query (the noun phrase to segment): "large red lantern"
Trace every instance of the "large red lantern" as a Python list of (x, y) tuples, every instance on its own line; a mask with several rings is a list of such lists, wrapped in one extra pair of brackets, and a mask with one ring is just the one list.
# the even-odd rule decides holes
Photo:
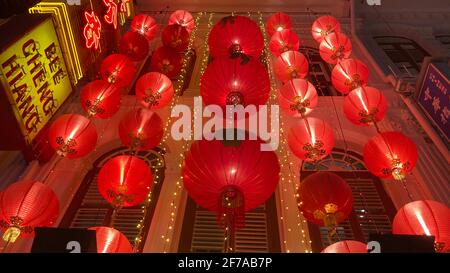
[(358, 241), (350, 240), (343, 240), (345, 241), (340, 241), (331, 245), (330, 245), (323, 250), (322, 249), (322, 253), (368, 253), (367, 246), (367, 244)]
[(182, 60), (181, 56), (175, 49), (168, 47), (163, 46), (156, 49), (153, 53), (151, 61), (151, 71), (159, 72), (166, 75), (167, 77), (172, 78), (176, 77), (180, 73), (182, 64)]
[(287, 82), (280, 88), (279, 93), (279, 105), (285, 112), (291, 116), (298, 117), (303, 117), (312, 111), (312, 109), (316, 107), (318, 101), (318, 97), (317, 92), (313, 84), (306, 80), (302, 79), (294, 79)]
[(225, 108), (226, 105), (264, 105), (268, 100), (270, 88), (269, 79), (266, 69), (257, 60), (250, 60), (244, 64), (239, 59), (221, 58), (212, 62), (207, 68), (201, 80), (201, 86), (200, 90), (203, 100), (206, 105), (213, 104), (219, 105)]
[(55, 223), (59, 213), (59, 202), (55, 194), (51, 188), (41, 182), (33, 181), (20, 181), (12, 184), (5, 189), (0, 194), (0, 228), (4, 230), (3, 240), (13, 243), (20, 235), (27, 236), (32, 236), (34, 233), (34, 227), (51, 226)]
[(123, 88), (129, 85), (132, 81), (136, 73), (136, 69), (132, 61), (126, 56), (122, 54), (111, 54), (102, 61), (101, 66), (101, 74), (102, 78), (109, 83), (116, 85), (119, 88)]
[(292, 27), (292, 23), (291, 19), (287, 14), (280, 12), (271, 15), (268, 19), (266, 23), (266, 29), (267, 33), (271, 36), (275, 34), (277, 32), (287, 29), (291, 29)]
[(359, 87), (351, 91), (345, 98), (343, 108), (344, 106), (344, 112), (347, 118), (353, 123), (357, 125), (365, 126), (373, 124), (381, 121), (384, 117), (387, 110), (387, 101), (385, 97), (382, 92), (375, 88), (367, 86)]
[(147, 39), (142, 35), (136, 32), (130, 31), (121, 37), (119, 45), (119, 49), (121, 53), (129, 57), (133, 61), (137, 62), (142, 60), (148, 55), (149, 51), (149, 43)]
[(129, 207), (137, 205), (143, 202), (151, 188), (152, 184), (153, 178), (150, 168), (145, 161), (135, 156), (121, 155), (108, 160), (101, 169), (98, 176), (98, 185), (99, 191), (103, 198), (113, 205), (117, 209), (124, 207)]
[(397, 180), (401, 180), (405, 178), (408, 173), (412, 170), (418, 158), (417, 148), (413, 141), (401, 133), (391, 131), (393, 132), (387, 132), (379, 133), (368, 141), (364, 148), (364, 161), (367, 168), (375, 175), (381, 178), (393, 178)]
[(299, 49), (300, 44), (298, 36), (292, 30), (288, 29), (283, 30), (275, 33), (271, 38), (269, 44), (269, 48), (273, 55), (277, 57), (284, 52), (287, 51), (291, 50), (296, 51)]
[(315, 118), (306, 118), (297, 121), (290, 129), (288, 135), (288, 144), (292, 152), (301, 159), (307, 161), (316, 161), (324, 158), (333, 150), (334, 142), (333, 129), (325, 121)]
[(275, 60), (274, 67), (274, 72), (277, 79), (283, 82), (296, 78), (304, 78), (307, 76), (309, 69), (309, 65), (307, 60), (305, 56), (301, 53), (297, 51), (291, 51), (287, 51), (283, 53)]
[(256, 23), (247, 17), (241, 16), (229, 16), (221, 19), (211, 30), (208, 41), (210, 53), (213, 57), (234, 57), (243, 56), (247, 59), (249, 55), (257, 59), (261, 55), (264, 47), (263, 37), (259, 28)]
[(368, 69), (366, 65), (356, 59), (346, 59), (341, 61), (333, 68), (332, 73), (332, 83), (336, 90), (344, 94), (348, 93), (355, 88), (360, 87), (366, 84), (368, 80)]
[(146, 37), (147, 40), (150, 41), (155, 37), (157, 32), (157, 27), (158, 29), (156, 22), (151, 16), (144, 14), (139, 14), (135, 16), (134, 16), (132, 21), (131, 24), (131, 30), (136, 32)]
[(350, 39), (345, 35), (341, 33), (333, 33), (328, 35), (324, 38), (320, 44), (319, 49), (320, 55), (324, 61), (331, 64), (335, 64), (344, 59), (349, 57), (352, 51), (352, 45)]
[(119, 133), (122, 144), (131, 147), (132, 150), (149, 150), (157, 146), (163, 137), (163, 126), (161, 118), (154, 112), (148, 109), (142, 108), (138, 108), (127, 113), (120, 122), (119, 127)]
[(339, 22), (336, 18), (331, 16), (326, 15), (320, 17), (315, 20), (312, 26), (312, 30), (311, 30), (313, 38), (318, 42), (321, 43), (324, 38), (328, 35), (332, 33), (339, 33), (341, 30), (340, 24)]
[(450, 209), (444, 204), (430, 200), (421, 200), (417, 201), (411, 202), (402, 207), (397, 213), (393, 221), (392, 232), (395, 234), (422, 235), (435, 236), (435, 249), (439, 252), (446, 252), (450, 251)]
[(97, 249), (97, 253), (133, 253), (133, 248), (126, 236), (119, 231), (111, 227), (100, 226), (98, 227), (92, 227), (88, 230), (94, 230), (96, 233)]
[(111, 117), (113, 115), (119, 110), (120, 106), (121, 95), (119, 90), (117, 89), (115, 85), (110, 84), (103, 80), (94, 80), (83, 87), (81, 91), (80, 98), (81, 104), (83, 108), (89, 116), (97, 118), (104, 119)]
[(170, 25), (175, 24), (181, 25), (181, 26), (185, 27), (190, 34), (193, 30), (195, 26), (195, 22), (193, 16), (188, 11), (184, 10), (176, 10), (170, 15), (168, 24)]
[(147, 108), (158, 109), (167, 106), (170, 102), (174, 94), (173, 84), (169, 78), (163, 74), (156, 72), (150, 72), (141, 76), (138, 80), (136, 84), (136, 96), (138, 100), (141, 104)]
[(66, 114), (59, 117), (50, 127), (48, 135), (49, 143), (59, 156), (70, 158), (79, 158), (91, 152), (95, 148), (98, 135), (95, 126), (90, 120), (83, 116), (76, 114)]
[(183, 27), (177, 24), (172, 24), (174, 25), (169, 25), (165, 27), (161, 35), (163, 45), (174, 49), (179, 52), (186, 50), (189, 44), (189, 34), (187, 30)]

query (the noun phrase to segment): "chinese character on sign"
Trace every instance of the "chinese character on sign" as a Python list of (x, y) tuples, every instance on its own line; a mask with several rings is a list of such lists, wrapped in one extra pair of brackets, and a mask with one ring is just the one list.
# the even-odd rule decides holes
[(86, 12), (84, 13), (86, 21), (86, 24), (83, 32), (86, 43), (86, 48), (90, 48), (94, 45), (96, 50), (99, 46), (99, 44), (101, 33), (101, 24), (99, 19), (93, 11), (91, 11), (91, 13)]
[(441, 116), (441, 120), (443, 124), (446, 124), (448, 121), (448, 119), (450, 115), (450, 110), (446, 107), (448, 106), (445, 106), (442, 111), (441, 115), (439, 116)]
[(433, 100), (432, 104), (435, 114), (439, 109), (440, 111), (440, 101), (439, 97), (434, 97)]
[(127, 3), (131, 1), (129, 0), (120, 0), (120, 12), (123, 13), (127, 14), (128, 12), (128, 10)]
[(424, 101), (427, 101), (432, 99), (431, 93), (429, 87), (427, 87), (427, 89), (425, 91), (425, 96)]
[(117, 5), (115, 2), (115, 0), (103, 0), (103, 2), (106, 6), (108, 8), (106, 13), (104, 16), (105, 21), (109, 24), (113, 24), (115, 30), (117, 27), (117, 22), (118, 24), (117, 15), (118, 11), (117, 9)]

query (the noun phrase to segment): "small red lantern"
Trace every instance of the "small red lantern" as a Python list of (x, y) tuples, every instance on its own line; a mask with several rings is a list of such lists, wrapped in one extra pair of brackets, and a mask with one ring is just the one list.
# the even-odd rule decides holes
[(367, 246), (367, 244), (358, 241), (350, 240), (343, 240), (345, 241), (340, 241), (331, 245), (330, 245), (323, 250), (322, 249), (322, 253), (368, 253)]
[(123, 207), (131, 207), (139, 204), (144, 201), (152, 186), (153, 177), (149, 167), (145, 161), (135, 156), (121, 155), (108, 160), (101, 169), (98, 176), (98, 185), (99, 191), (105, 200), (112, 204), (114, 208), (119, 209)]
[(353, 90), (345, 97), (344, 104), (344, 112), (347, 118), (353, 123), (357, 125), (366, 126), (381, 121), (384, 117), (387, 110), (387, 101), (385, 97), (382, 92), (375, 88), (367, 86), (359, 87)]
[(279, 97), (279, 104), (282, 109), (291, 116), (298, 117), (303, 117), (312, 111), (312, 109), (316, 107), (318, 101), (318, 97), (317, 92), (313, 84), (306, 80), (302, 79), (294, 79), (287, 82), (280, 88)]
[(393, 178), (397, 180), (401, 180), (405, 178), (407, 173), (411, 172), (418, 158), (417, 149), (413, 141), (401, 133), (397, 132), (383, 132), (370, 139), (364, 148), (364, 161), (367, 168), (375, 175), (381, 178)]
[(126, 236), (119, 231), (111, 227), (100, 226), (98, 227), (92, 227), (88, 229), (96, 231), (97, 253), (133, 253), (133, 248), (130, 243)]
[(136, 32), (146, 37), (147, 40), (150, 41), (156, 36), (158, 26), (157, 26), (156, 22), (151, 16), (144, 14), (139, 14), (135, 16), (134, 17), (131, 23), (131, 30)]
[(175, 50), (169, 47), (162, 46), (156, 49), (153, 53), (151, 61), (151, 71), (159, 72), (166, 75), (167, 77), (172, 78), (176, 77), (180, 73), (182, 64), (182, 59), (179, 53)]
[(166, 76), (158, 72), (150, 72), (141, 76), (138, 80), (136, 84), (136, 96), (138, 100), (141, 104), (147, 108), (158, 109), (162, 108), (168, 105), (172, 99), (174, 92), (173, 85), (170, 79)]
[(307, 60), (305, 56), (301, 53), (297, 51), (286, 51), (279, 56), (276, 60), (274, 64), (274, 72), (277, 79), (283, 82), (296, 78), (305, 78), (308, 73), (309, 69), (309, 65)]
[(20, 181), (12, 184), (5, 189), (0, 194), (0, 228), (4, 230), (3, 241), (14, 243), (20, 235), (27, 236), (34, 236), (34, 227), (51, 226), (55, 223), (59, 213), (59, 201), (52, 189), (43, 183), (35, 181)]
[(119, 127), (119, 134), (123, 145), (129, 146), (133, 150), (150, 150), (157, 146), (163, 137), (163, 126), (161, 118), (153, 111), (143, 108), (138, 108), (127, 113), (120, 122)]
[(312, 26), (312, 30), (311, 30), (313, 38), (319, 43), (321, 43), (324, 38), (328, 35), (332, 33), (339, 33), (341, 30), (340, 24), (338, 20), (334, 17), (326, 15), (320, 17), (315, 20)]
[(179, 52), (183, 51), (187, 49), (189, 44), (189, 34), (187, 30), (183, 27), (177, 24), (172, 24), (174, 25), (169, 25), (165, 27), (161, 35), (163, 45), (174, 49)]
[(258, 25), (248, 17), (240, 16), (229, 16), (221, 19), (211, 30), (208, 41), (210, 53), (213, 57), (230, 57), (235, 58), (241, 56), (247, 58), (250, 56), (258, 59), (262, 53), (264, 46), (264, 40)]
[(450, 249), (450, 209), (444, 204), (430, 200), (420, 200), (418, 201), (410, 202), (402, 207), (397, 213), (393, 221), (392, 230), (393, 234), (421, 235), (434, 236), (435, 238), (435, 249), (439, 252), (448, 252)]
[(355, 88), (360, 87), (366, 84), (368, 80), (368, 69), (366, 65), (356, 59), (345, 59), (340, 62), (333, 68), (332, 73), (332, 83), (336, 90), (344, 94), (348, 93)]
[(277, 57), (284, 52), (289, 50), (298, 51), (300, 44), (298, 36), (292, 30), (288, 29), (284, 29), (284, 30), (276, 32), (271, 38), (269, 44), (269, 48), (273, 55)]
[(122, 54), (111, 54), (102, 61), (101, 66), (101, 75), (104, 80), (111, 84), (115, 85), (119, 88), (123, 88), (129, 85), (132, 81), (136, 73), (136, 69), (132, 61), (126, 56)]
[(119, 44), (119, 49), (121, 53), (129, 57), (133, 61), (137, 62), (142, 60), (148, 55), (149, 51), (149, 43), (147, 39), (142, 35), (136, 32), (130, 31), (123, 35)]
[(274, 35), (277, 32), (281, 31), (285, 29), (292, 29), (292, 23), (291, 19), (287, 14), (280, 12), (271, 15), (268, 19), (266, 23), (266, 30), (269, 35), (270, 36)]
[(90, 117), (105, 119), (109, 118), (113, 115), (119, 110), (120, 106), (121, 96), (120, 92), (115, 85), (110, 84), (103, 80), (94, 80), (83, 87), (81, 91), (80, 98), (81, 104), (83, 108)]
[(170, 15), (168, 24), (170, 25), (175, 24), (181, 25), (181, 26), (185, 27), (190, 34), (193, 30), (195, 26), (195, 22), (193, 16), (188, 11), (184, 10), (176, 10)]
[(70, 158), (79, 158), (91, 152), (95, 148), (97, 140), (97, 132), (95, 127), (91, 121), (85, 117), (77, 114), (66, 114), (59, 117), (50, 127), (48, 135), (49, 143), (59, 156)]
[(320, 55), (324, 61), (331, 64), (335, 64), (344, 59), (349, 57), (352, 51), (352, 45), (350, 39), (345, 35), (341, 33), (331, 33), (325, 37), (320, 44), (319, 49)]
[(316, 161), (325, 158), (331, 151), (333, 149), (334, 143), (333, 129), (325, 121), (315, 118), (306, 118), (297, 121), (290, 129), (288, 135), (288, 144), (292, 152), (301, 159), (307, 161)]

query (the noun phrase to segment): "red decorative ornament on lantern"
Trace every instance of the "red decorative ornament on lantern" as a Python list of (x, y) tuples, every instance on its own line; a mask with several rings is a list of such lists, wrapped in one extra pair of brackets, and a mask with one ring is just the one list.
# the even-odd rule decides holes
[(150, 41), (155, 37), (157, 32), (157, 27), (158, 29), (156, 22), (151, 16), (144, 14), (139, 14), (135, 16), (134, 16), (132, 21), (131, 24), (131, 30), (138, 33), (142, 35), (149, 41)]
[(295, 117), (303, 117), (312, 111), (312, 109), (316, 107), (318, 101), (318, 97), (317, 92), (313, 84), (306, 80), (302, 79), (294, 79), (285, 83), (280, 89), (278, 98), (280, 107), (288, 114)]
[(100, 226), (98, 227), (92, 227), (88, 229), (96, 231), (97, 253), (133, 253), (133, 248), (126, 236), (119, 231), (111, 227)]
[(397, 213), (393, 221), (392, 230), (393, 234), (420, 235), (435, 236), (435, 250), (438, 252), (448, 252), (450, 249), (450, 209), (444, 204), (431, 200), (420, 200), (418, 201), (410, 202), (401, 208)]
[(121, 96), (120, 92), (115, 85), (110, 84), (103, 80), (94, 80), (83, 87), (81, 91), (80, 98), (81, 104), (86, 113), (91, 117), (103, 119), (109, 118), (115, 114), (119, 109), (120, 107)]
[(173, 84), (169, 78), (165, 75), (158, 72), (150, 72), (141, 76), (138, 80), (136, 84), (136, 96), (138, 100), (143, 106), (147, 108), (158, 109), (162, 108), (168, 105), (172, 99), (174, 94)]
[(0, 194), (0, 228), (4, 231), (3, 236), (3, 240), (7, 242), (14, 243), (19, 236), (34, 236), (34, 227), (51, 226), (55, 223), (59, 213), (59, 202), (55, 194), (51, 188), (41, 182), (33, 181), (20, 181), (12, 184), (5, 189)]
[(313, 24), (311, 32), (314, 39), (319, 43), (321, 43), (323, 39), (332, 33), (339, 33), (341, 30), (340, 23), (335, 17), (326, 15), (327, 16), (322, 16), (316, 19)]
[(307, 76), (309, 69), (309, 65), (307, 60), (305, 56), (301, 53), (297, 51), (286, 51), (279, 56), (275, 61), (274, 66), (274, 73), (278, 80), (285, 82), (292, 79), (299, 78), (304, 78)]
[(179, 52), (183, 51), (187, 49), (189, 44), (189, 32), (183, 27), (177, 24), (172, 24), (174, 25), (169, 25), (165, 27), (161, 35), (163, 45), (174, 49)]
[(319, 49), (320, 55), (324, 61), (331, 64), (335, 64), (344, 59), (349, 57), (352, 51), (352, 45), (350, 39), (345, 35), (341, 33), (331, 33), (325, 37), (320, 44)]
[(77, 114), (66, 114), (59, 117), (50, 127), (48, 135), (49, 143), (59, 156), (70, 158), (79, 158), (91, 152), (95, 148), (97, 141), (97, 132), (95, 127), (91, 121), (85, 117)]
[(340, 241), (331, 245), (330, 245), (324, 249), (321, 253), (368, 253), (367, 246), (367, 244), (358, 241), (350, 240), (343, 240), (345, 241)]
[(393, 178), (396, 180), (401, 180), (405, 178), (408, 173), (412, 170), (418, 158), (417, 148), (413, 141), (401, 133), (391, 131), (393, 132), (387, 132), (379, 133), (368, 141), (364, 148), (364, 161), (367, 168), (376, 176), (382, 178)]
[(150, 190), (152, 185), (153, 177), (149, 166), (141, 159), (135, 156), (121, 155), (108, 160), (101, 169), (98, 176), (98, 185), (99, 191), (105, 200), (112, 204), (114, 208), (119, 209), (123, 207), (129, 207), (137, 205), (144, 201), (145, 198)]
[(275, 13), (269, 17), (266, 23), (266, 30), (269, 35), (270, 36), (274, 35), (277, 32), (279, 32), (286, 29), (292, 29), (292, 23), (291, 19), (287, 14), (280, 12), (276, 13)]
[(188, 11), (184, 10), (176, 10), (170, 15), (168, 24), (170, 25), (177, 24), (182, 26), (186, 28), (186, 30), (190, 33), (192, 32), (195, 26), (195, 22), (193, 16)]
[(348, 120), (352, 122), (353, 124), (363, 126), (367, 126), (381, 121), (384, 117), (387, 110), (387, 101), (383, 93), (377, 89), (369, 86), (365, 86), (363, 87), (359, 87), (353, 90), (345, 97), (344, 104), (344, 112)]
[(290, 129), (288, 135), (288, 144), (292, 152), (301, 159), (307, 161), (315, 161), (320, 160), (327, 156), (331, 151), (333, 149), (334, 143), (333, 129), (324, 121), (316, 118), (306, 118), (297, 121)]
[(143, 108), (138, 108), (127, 113), (120, 122), (119, 127), (119, 135), (123, 145), (129, 146), (133, 150), (150, 150), (157, 146), (163, 137), (163, 126), (161, 118), (153, 111)]
[(298, 51), (300, 44), (298, 36), (292, 30), (288, 29), (283, 30), (275, 33), (271, 38), (269, 44), (269, 48), (272, 54), (277, 57), (284, 52), (291, 50), (294, 51)]
[(123, 88), (129, 85), (132, 81), (136, 72), (136, 69), (132, 61), (126, 56), (122, 54), (111, 54), (102, 61), (101, 66), (101, 75), (104, 80), (111, 84), (115, 85), (119, 88)]
[(133, 31), (129, 31), (124, 35), (121, 38), (119, 45), (119, 51), (123, 54), (130, 58), (130, 60), (137, 62), (142, 60), (148, 55), (149, 51), (149, 43), (147, 39), (142, 35), (138, 33)]
[(182, 59), (179, 53), (175, 50), (169, 47), (162, 46), (156, 49), (153, 53), (151, 61), (151, 71), (158, 72), (163, 74), (170, 78), (174, 78), (180, 73), (182, 64)]
[(368, 69), (366, 65), (356, 59), (346, 59), (341, 61), (333, 68), (332, 73), (332, 83), (336, 90), (344, 94), (348, 93), (352, 90), (356, 88), (360, 87), (366, 84), (368, 80)]

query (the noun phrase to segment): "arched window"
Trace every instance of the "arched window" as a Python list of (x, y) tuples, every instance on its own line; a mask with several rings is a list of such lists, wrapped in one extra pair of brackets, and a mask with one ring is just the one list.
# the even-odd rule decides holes
[[(355, 240), (367, 242), (371, 233), (387, 233), (391, 232), (391, 221), (395, 214), (395, 208), (391, 200), (385, 191), (379, 179), (371, 174), (366, 168), (360, 155), (356, 153), (339, 149), (334, 149), (331, 154), (322, 160), (316, 163), (303, 162), (301, 170), (301, 176), (302, 180), (306, 177), (318, 171), (330, 171), (340, 176), (345, 179), (352, 189), (354, 201), (353, 210), (347, 219), (338, 225), (337, 232), (337, 237), (341, 240)], [(313, 224), (309, 223), (309, 231), (312, 243), (313, 252), (319, 252), (329, 244), (327, 236), (328, 232), (327, 228), (319, 227)]]
[[(103, 155), (94, 162), (93, 167), (86, 175), (72, 201), (60, 225), (63, 228), (87, 228), (95, 226), (110, 226), (112, 221), (113, 208), (100, 194), (98, 190), (97, 179), (98, 174), (102, 166), (110, 159), (116, 156), (130, 154), (129, 147), (120, 147), (109, 152)], [(151, 221), (164, 178), (165, 162), (162, 149), (156, 148), (153, 150), (139, 152), (135, 155), (147, 162), (151, 169), (154, 177), (153, 185), (150, 197), (151, 202), (144, 201), (143, 203), (133, 207), (128, 207), (118, 210), (114, 219), (112, 226), (123, 233), (134, 247), (136, 251), (142, 251), (149, 225)], [(145, 227), (141, 230), (137, 225)], [(135, 239), (141, 237), (141, 241)]]
[(430, 56), (425, 50), (412, 40), (405, 38), (401, 37), (389, 36), (378, 36), (374, 38), (377, 43), (387, 55), (397, 68), (403, 75), (407, 75), (414, 76), (418, 74), (421, 68), (424, 57)]

